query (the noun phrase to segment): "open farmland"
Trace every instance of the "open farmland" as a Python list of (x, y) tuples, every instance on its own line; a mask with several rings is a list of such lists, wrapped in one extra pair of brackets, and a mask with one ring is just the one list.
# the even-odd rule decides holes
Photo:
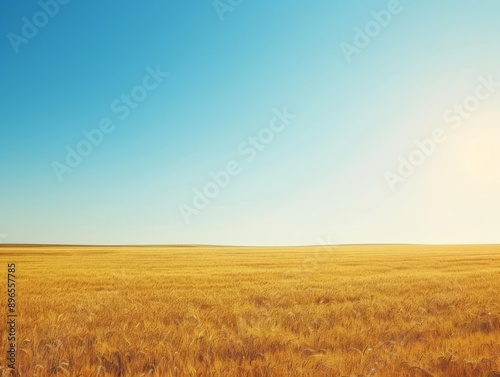
[(498, 376), (493, 372), (500, 370), (500, 246), (344, 246), (315, 248), (153, 247), (36, 247), (3, 245), (0, 249), (0, 265), (5, 278), (0, 278), (0, 313), (3, 323), (7, 322), (7, 263), (16, 262), (18, 324), (17, 333), (17, 370), (6, 369), (7, 329), (3, 324), (0, 329), (0, 376), (258, 376), (336, 376), (405, 377), (454, 376), (461, 377)]

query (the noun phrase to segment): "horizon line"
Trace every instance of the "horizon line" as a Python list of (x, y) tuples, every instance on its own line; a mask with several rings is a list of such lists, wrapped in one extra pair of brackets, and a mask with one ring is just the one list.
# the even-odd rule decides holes
[(476, 246), (500, 246), (500, 243), (350, 243), (328, 244), (315, 244), (293, 245), (242, 245), (220, 244), (69, 244), (47, 243), (0, 243), (0, 248), (7, 247), (90, 247), (187, 247), (227, 247), (250, 248), (290, 248), (313, 247), (330, 247), (353, 246)]

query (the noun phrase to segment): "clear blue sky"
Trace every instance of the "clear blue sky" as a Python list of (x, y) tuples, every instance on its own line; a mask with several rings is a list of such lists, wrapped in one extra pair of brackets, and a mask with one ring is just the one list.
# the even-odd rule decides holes
[[(0, 241), (11, 243), (157, 244), (186, 243), (262, 245), (286, 245), (331, 243), (500, 243), (500, 131), (500, 89), (490, 82), (500, 81), (500, 51), (498, 47), (500, 2), (492, 0), (476, 3), (468, 1), (326, 1), (302, 2), (246, 0), (234, 6), (200, 2), (126, 2), (68, 1), (64, 4), (8, 1), (0, 4), (0, 106)], [(445, 139), (408, 178), (397, 175), (401, 157), (409, 158), (419, 140), (430, 137), (437, 128), (445, 130)], [(98, 128), (102, 121), (110, 120), (112, 129), (74, 168), (67, 165), (67, 154), (87, 139), (83, 132)], [(196, 208), (197, 193), (214, 183), (210, 173), (224, 170), (232, 160), (239, 165), (230, 182)], [(444, 114), (479, 88), (481, 96), (473, 112)], [(261, 132), (274, 140), (260, 147), (247, 141)], [(266, 134), (271, 120), (284, 129)], [(275, 111), (291, 114), (286, 123), (276, 117)], [(358, 29), (373, 36), (357, 37)]]

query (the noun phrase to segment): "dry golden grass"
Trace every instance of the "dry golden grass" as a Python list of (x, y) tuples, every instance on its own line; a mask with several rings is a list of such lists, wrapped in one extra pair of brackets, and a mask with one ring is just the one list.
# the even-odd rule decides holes
[(500, 246), (427, 247), (413, 246), (362, 246), (284, 249), (185, 247), (70, 248), (66, 247), (4, 247), (0, 249), (0, 265), (5, 277), (0, 279), (0, 315), (6, 319), (6, 278), (8, 262), (17, 262), (19, 324), (17, 373), (6, 370), (6, 326), (0, 329), (1, 376), (273, 376), (369, 376), (373, 377), (488, 376), (500, 369)]

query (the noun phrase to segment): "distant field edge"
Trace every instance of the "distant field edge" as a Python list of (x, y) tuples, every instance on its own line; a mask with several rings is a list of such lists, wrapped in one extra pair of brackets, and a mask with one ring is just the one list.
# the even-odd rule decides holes
[(393, 247), (397, 246), (412, 247), (472, 247), (476, 246), (481, 247), (500, 247), (500, 244), (481, 243), (469, 244), (429, 244), (393, 243), (339, 244), (317, 245), (284, 245), (278, 246), (274, 245), (270, 246), (264, 245), (238, 245), (194, 244), (125, 244), (121, 245), (109, 244), (105, 245), (95, 244), (22, 244), (17, 244), (1, 243), (0, 249), (5, 248), (66, 248), (129, 248), (133, 247), (148, 248), (235, 248), (264, 249), (275, 249), (290, 248), (295, 249), (317, 247), (378, 247), (389, 246)]

